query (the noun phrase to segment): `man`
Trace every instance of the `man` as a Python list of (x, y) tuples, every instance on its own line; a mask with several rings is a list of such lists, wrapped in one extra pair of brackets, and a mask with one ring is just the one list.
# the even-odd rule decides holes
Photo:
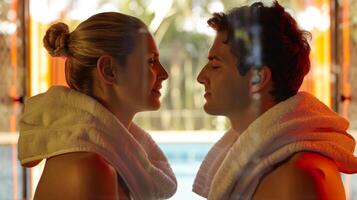
[(345, 193), (339, 172), (352, 173), (357, 173), (357, 158), (353, 156), (355, 141), (346, 131), (349, 125), (348, 121), (338, 115), (313, 96), (305, 92), (298, 92), (304, 77), (308, 73), (310, 66), (309, 54), (310, 48), (307, 39), (308, 33), (299, 29), (295, 20), (275, 1), (271, 7), (265, 6), (261, 1), (251, 5), (232, 9), (228, 14), (216, 13), (207, 23), (218, 32), (209, 53), (207, 65), (203, 68), (198, 77), (198, 82), (204, 85), (206, 102), (203, 109), (209, 114), (226, 116), (230, 121), (232, 127), (210, 150), (202, 164), (194, 182), (193, 191), (200, 195), (209, 199), (275, 199), (300, 199), (345, 199)]

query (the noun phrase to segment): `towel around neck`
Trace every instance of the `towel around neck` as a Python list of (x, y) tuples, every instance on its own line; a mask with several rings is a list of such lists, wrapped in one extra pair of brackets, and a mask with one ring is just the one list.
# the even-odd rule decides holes
[(238, 137), (236, 132), (233, 130), (228, 131), (214, 146), (207, 155), (200, 168), (193, 185), (193, 191), (204, 197), (214, 200), (230, 199), (234, 195), (234, 199), (250, 199), (252, 196), (262, 176), (273, 168), (274, 165), (288, 158), (297, 152), (306, 151), (316, 152), (325, 156), (334, 161), (341, 172), (348, 173), (357, 173), (357, 159), (353, 154), (355, 146), (355, 140), (346, 132), (349, 125), (348, 121), (337, 114), (313, 96), (305, 92), (299, 92), (298, 94), (276, 105), (267, 111), (257, 119)]
[(115, 116), (108, 110), (94, 99), (86, 95), (63, 86), (53, 86), (45, 93), (30, 98), (26, 101), (24, 113), (20, 122), (20, 134), (18, 144), (18, 157), (22, 164), (37, 160), (45, 159), (57, 155), (73, 152), (94, 152), (101, 156), (116, 169), (117, 173), (121, 176), (127, 185), (133, 198), (136, 199), (159, 199), (168, 198), (176, 192), (177, 184), (174, 174), (164, 154), (150, 136), (150, 135), (133, 123), (130, 126), (129, 130), (125, 128)]

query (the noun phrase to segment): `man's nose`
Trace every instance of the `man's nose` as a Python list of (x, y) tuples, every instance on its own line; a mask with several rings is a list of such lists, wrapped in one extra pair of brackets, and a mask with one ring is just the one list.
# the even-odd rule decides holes
[(207, 78), (205, 72), (206, 65), (200, 72), (198, 76), (197, 77), (197, 81), (202, 84), (205, 84)]

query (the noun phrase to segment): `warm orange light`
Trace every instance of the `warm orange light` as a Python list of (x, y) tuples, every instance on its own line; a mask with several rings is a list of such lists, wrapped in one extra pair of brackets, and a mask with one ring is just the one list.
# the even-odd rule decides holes
[(30, 59), (31, 57), (30, 64), (30, 96), (32, 96), (45, 91), (49, 88), (50, 84), (49, 64), (49, 60), (48, 55), (46, 51), (42, 45), (42, 39), (44, 35), (42, 35), (46, 32), (47, 24), (43, 24), (35, 20), (30, 17)]
[[(331, 108), (331, 53), (330, 30), (329, 28), (325, 30), (315, 30), (313, 37), (316, 37), (314, 45), (315, 51), (314, 57), (312, 59), (314, 60), (312, 68), (315, 72), (316, 77), (314, 80), (314, 94), (323, 102)], [(320, 9), (322, 13), (329, 11), (329, 2), (326, 0), (318, 2), (322, 4), (317, 5)]]
[[(350, 26), (349, 15), (349, 8), (350, 10), (349, 0), (343, 0), (342, 7), (342, 53), (343, 57), (342, 58), (342, 94), (347, 97), (351, 96), (351, 92), (349, 80), (350, 55), (350, 31), (349, 24)], [(346, 199), (350, 199), (349, 198), (351, 191), (350, 187), (351, 187), (350, 177), (351, 176), (347, 175), (344, 178), (344, 182), (346, 195)], [(349, 103), (351, 103), (347, 100), (342, 103), (342, 115), (346, 118), (348, 118), (348, 113)]]
[[(343, 39), (342, 44), (343, 48), (342, 73), (343, 71), (342, 76), (343, 88), (342, 88), (344, 96), (351, 96), (350, 86), (349, 79), (350, 56), (350, 29), (349, 24), (350, 26), (349, 15), (349, 2), (348, 0), (344, 0), (343, 2), (342, 19), (342, 35)], [(343, 104), (343, 112), (342, 114), (346, 117), (348, 117), (348, 113), (349, 101), (345, 101)]]
[(331, 53), (330, 22), (329, 11), (330, 9), (328, 0), (320, 0), (307, 3), (304, 10), (297, 14), (297, 19), (299, 24), (302, 28), (311, 32), (312, 33), (311, 48), (311, 54), (310, 58), (311, 62), (311, 70), (305, 79), (301, 88), (301, 90), (307, 91), (311, 93), (331, 108)]
[[(29, 54), (29, 64), (30, 62), (29, 71), (29, 96), (33, 96), (46, 91), (50, 85), (50, 81), (49, 58), (48, 54), (43, 46), (42, 39), (47, 28), (48, 24), (35, 19), (30, 14), (29, 25), (29, 45), (30, 49)], [(40, 164), (39, 165), (31, 169), (30, 178), (30, 191), (31, 191), (29, 195), (33, 198), (34, 192), (40, 176), (42, 171), (41, 166), (44, 166)], [(31, 6), (35, 6), (30, 2), (30, 9), (32, 11)], [(44, 16), (45, 19), (48, 16)]]

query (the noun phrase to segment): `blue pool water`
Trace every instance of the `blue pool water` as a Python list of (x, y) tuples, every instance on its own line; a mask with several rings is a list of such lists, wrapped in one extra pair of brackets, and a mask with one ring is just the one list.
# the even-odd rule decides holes
[[(6, 145), (0, 145), (0, 200), (12, 200), (14, 199), (13, 190), (13, 185), (15, 181), (17, 181), (17, 195), (18, 199), (20, 199), (22, 195), (22, 168), (18, 160), (17, 159), (17, 151), (16, 146)], [(16, 173), (17, 171), (17, 179), (18, 180), (13, 180), (13, 173)], [(13, 164), (14, 161), (17, 165), (13, 166), (12, 162)], [(13, 156), (16, 156), (14, 160), (13, 161)]]
[(195, 144), (179, 144), (173, 143), (175, 144), (159, 144), (159, 145), (165, 153), (170, 163), (177, 178), (178, 186), (176, 194), (170, 199), (175, 200), (198, 200), (205, 199), (192, 192), (192, 185), (196, 174), (198, 170), (200, 165), (208, 151), (211, 148), (212, 144), (205, 143)]

